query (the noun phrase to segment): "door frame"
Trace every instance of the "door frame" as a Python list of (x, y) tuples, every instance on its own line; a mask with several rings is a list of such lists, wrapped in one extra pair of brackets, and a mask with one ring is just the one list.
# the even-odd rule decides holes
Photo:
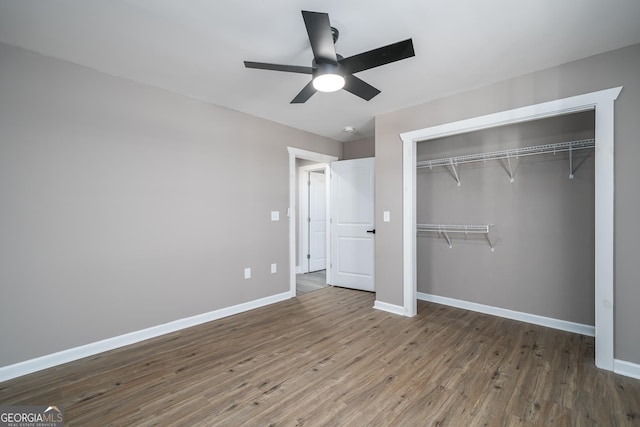
[[(298, 199), (300, 203), (299, 209), (300, 215), (298, 219), (298, 229), (303, 230), (303, 225), (307, 225), (307, 230), (309, 222), (304, 220), (305, 215), (302, 214), (306, 213), (307, 218), (309, 215), (309, 196), (308, 185), (306, 191), (304, 191), (302, 186), (303, 180), (302, 171), (307, 173), (324, 170), (325, 182), (325, 214), (327, 214), (328, 197), (330, 196), (330, 189), (326, 188), (329, 183), (328, 175), (330, 172), (330, 168), (329, 164), (323, 163), (317, 163), (298, 167), (298, 186), (297, 190), (299, 195)], [(299, 247), (298, 256), (300, 267), (302, 267), (302, 262), (303, 252), (305, 252), (304, 256), (306, 256), (306, 252), (303, 248), (302, 242), (309, 244), (309, 238), (308, 233), (306, 234), (301, 232), (297, 239), (300, 243)], [(296, 273), (303, 273), (308, 272), (308, 262), (306, 268), (302, 268)], [(329, 264), (329, 260), (325, 258), (326, 260), (325, 264)], [(325, 228), (325, 235), (327, 234)], [(327, 239), (325, 239), (325, 245), (326, 243)]]
[[(298, 186), (296, 176), (296, 158), (327, 164), (338, 160), (338, 157), (288, 146), (287, 148), (289, 155), (289, 205), (288, 209), (289, 225), (289, 277), (290, 297), (296, 297), (296, 243), (297, 235), (296, 231), (297, 227), (297, 216), (296, 195), (298, 190)], [(327, 238), (330, 238), (330, 216), (327, 214), (327, 225), (326, 232)], [(327, 283), (330, 283), (330, 264), (328, 261), (327, 266)], [(327, 256), (327, 260), (330, 260), (330, 244), (326, 244)], [(326, 207), (328, 212), (330, 206), (330, 198), (327, 197)], [(327, 181), (327, 191), (330, 192), (330, 182)], [(325, 173), (327, 180), (331, 179), (329, 173)]]
[(595, 363), (598, 368), (614, 371), (614, 103), (622, 90), (621, 86), (613, 88), (509, 110), (473, 118), (430, 127), (400, 134), (403, 146), (403, 309), (405, 316), (416, 316), (417, 310), (416, 190), (416, 156), (417, 142), (499, 126), (529, 121), (583, 111), (595, 110), (595, 297)]

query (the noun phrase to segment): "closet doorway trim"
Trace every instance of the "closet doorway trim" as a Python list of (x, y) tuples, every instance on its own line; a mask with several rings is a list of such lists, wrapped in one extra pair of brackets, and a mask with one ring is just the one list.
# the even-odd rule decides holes
[(417, 312), (416, 199), (416, 151), (418, 142), (500, 126), (524, 122), (588, 110), (595, 110), (595, 304), (596, 367), (614, 371), (614, 185), (614, 103), (623, 87), (609, 89), (556, 100), (435, 126), (400, 134), (403, 146), (403, 308), (405, 316), (415, 316)]

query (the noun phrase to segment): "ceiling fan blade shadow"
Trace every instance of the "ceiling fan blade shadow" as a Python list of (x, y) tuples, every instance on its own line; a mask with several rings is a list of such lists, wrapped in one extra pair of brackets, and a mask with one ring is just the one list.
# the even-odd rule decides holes
[(246, 68), (260, 69), (267, 70), (279, 71), (304, 74), (312, 74), (313, 68), (311, 67), (290, 65), (286, 65), (267, 63), (255, 62), (249, 61), (243, 61)]
[(324, 13), (306, 11), (302, 11), (302, 13), (309, 39), (316, 62), (321, 63), (326, 63), (337, 64), (337, 58), (328, 14)]
[(306, 102), (309, 98), (317, 92), (313, 85), (313, 81), (310, 81), (296, 96), (290, 103), (293, 104), (297, 104)]
[(415, 56), (412, 39), (408, 39), (403, 41), (365, 52), (346, 58), (340, 61), (341, 65), (344, 66), (349, 73), (355, 73), (397, 61)]
[(381, 92), (381, 91), (374, 87), (355, 76), (351, 75), (347, 75), (345, 78), (345, 84), (344, 89), (349, 92), (367, 101), (371, 100), (371, 99)]

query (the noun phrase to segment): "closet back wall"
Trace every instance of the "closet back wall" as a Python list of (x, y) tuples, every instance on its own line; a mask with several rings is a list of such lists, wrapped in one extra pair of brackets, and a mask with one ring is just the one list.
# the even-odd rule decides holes
[[(461, 185), (458, 186), (450, 167), (417, 169), (417, 222), (449, 224), (495, 224), (489, 235), (496, 249), (493, 253), (484, 235), (451, 234), (453, 248), (449, 248), (445, 238), (435, 233), (419, 233), (417, 241), (418, 271), (418, 292), (458, 299), (588, 325), (594, 325), (594, 149), (574, 152), (574, 179), (569, 179), (569, 153), (536, 155), (511, 161), (515, 180), (511, 184), (506, 159), (460, 165), (458, 169)], [(418, 161), (590, 138), (594, 138), (594, 112), (586, 112), (422, 142), (418, 144)]]

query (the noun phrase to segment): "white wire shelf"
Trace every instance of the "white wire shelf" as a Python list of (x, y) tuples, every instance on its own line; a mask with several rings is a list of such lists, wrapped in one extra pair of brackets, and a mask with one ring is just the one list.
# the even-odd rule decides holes
[(573, 180), (574, 174), (572, 151), (595, 148), (595, 139), (584, 139), (580, 140), (533, 146), (502, 150), (491, 152), (464, 155), (421, 161), (416, 163), (416, 168), (431, 168), (445, 166), (451, 167), (458, 186), (462, 185), (457, 170), (458, 165), (476, 162), (485, 162), (489, 160), (496, 160), (507, 159), (510, 178), (510, 182), (514, 182), (514, 176), (511, 164), (511, 159), (519, 159), (519, 157), (544, 154), (554, 154), (562, 152), (569, 152), (570, 166), (569, 178)]
[(448, 234), (451, 233), (478, 234), (484, 234), (490, 246), (492, 253), (495, 249), (494, 246), (489, 236), (490, 229), (494, 224), (417, 224), (417, 232), (436, 232), (443, 235), (451, 249), (453, 247), (451, 240)]

